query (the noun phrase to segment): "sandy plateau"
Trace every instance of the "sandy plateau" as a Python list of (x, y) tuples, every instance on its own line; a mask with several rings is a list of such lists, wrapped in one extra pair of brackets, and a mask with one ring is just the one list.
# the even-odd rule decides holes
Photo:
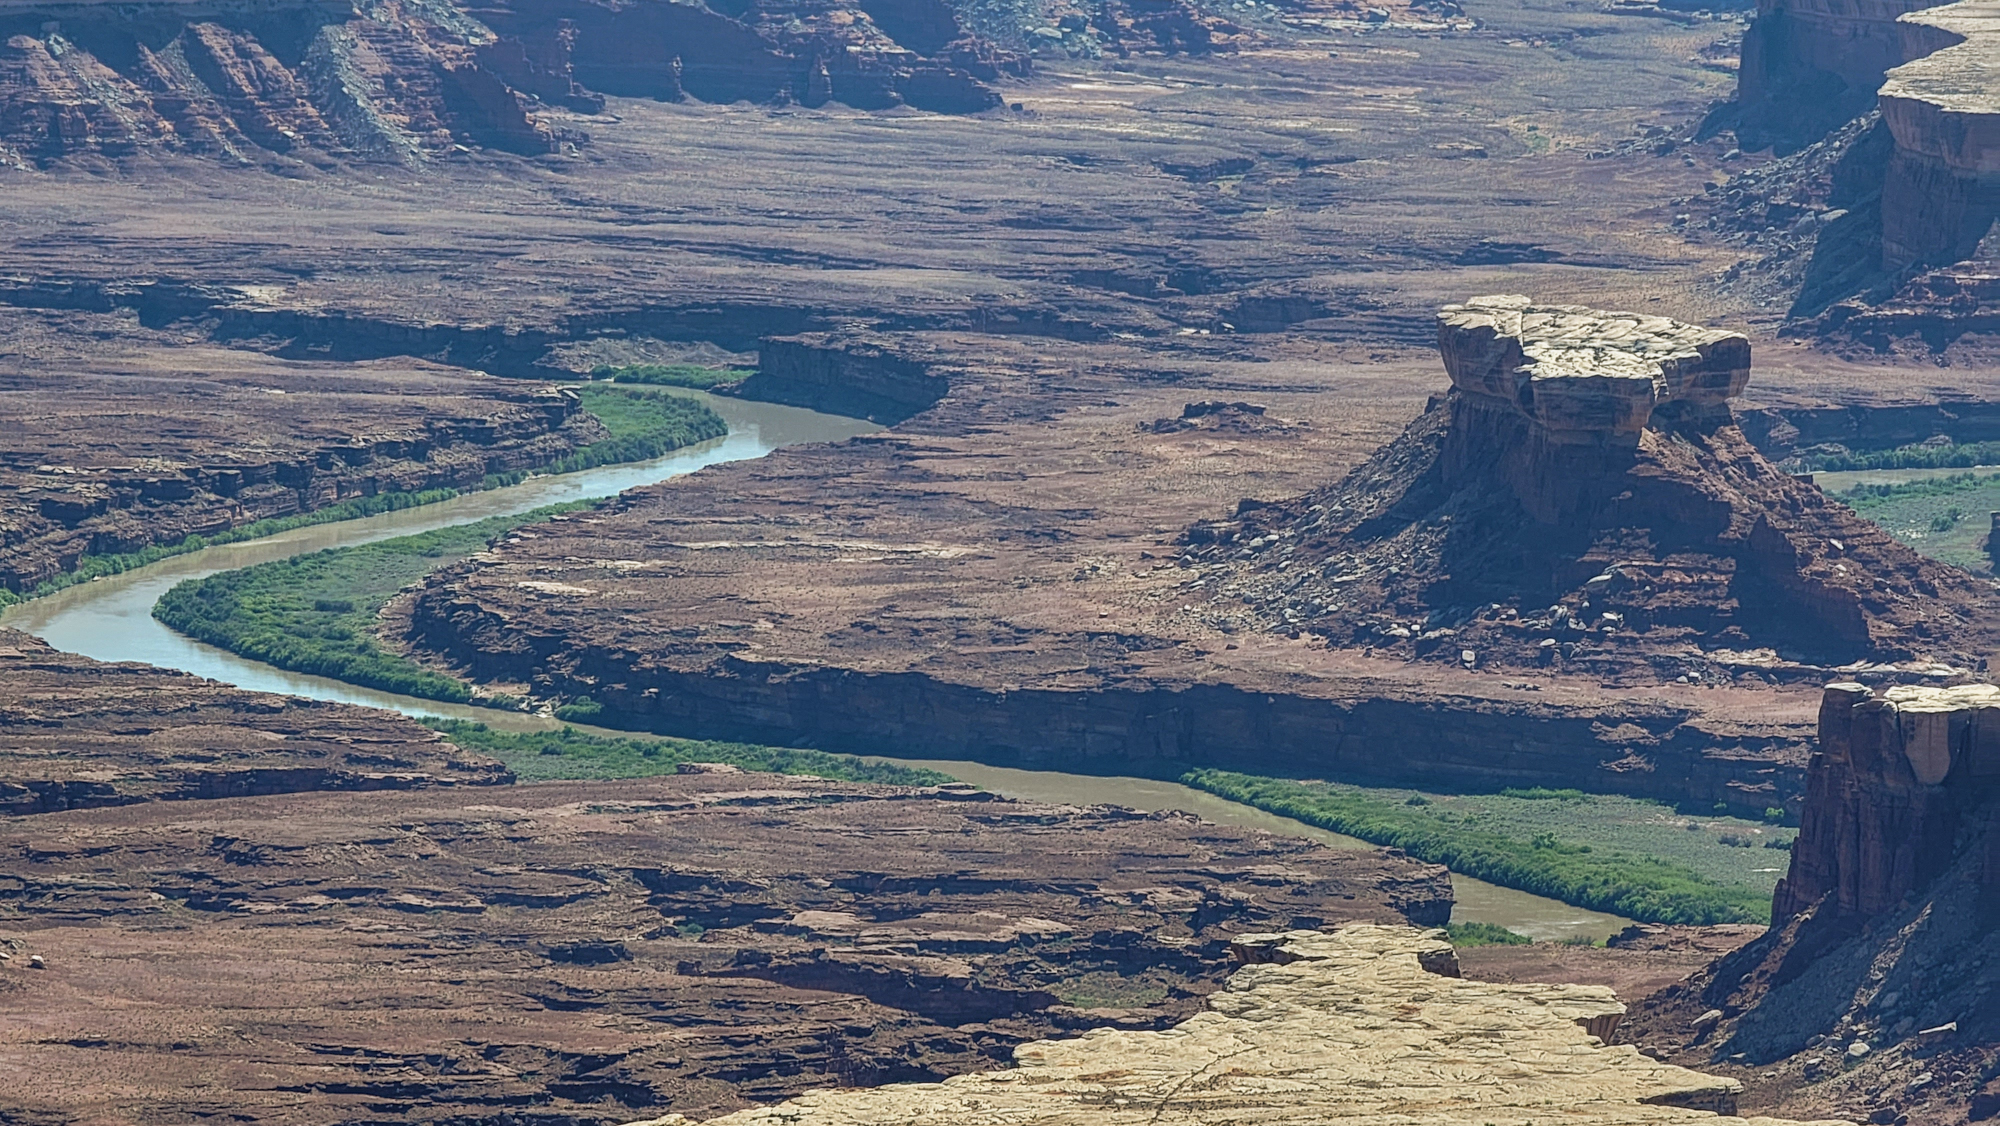
[(966, 786), (884, 787), (700, 767), (657, 779), (527, 784), (410, 719), (73, 657), (0, 633), (0, 1121), (31, 1123), (474, 1123), (1064, 1121), (1696, 1122), (1725, 1111), (1951, 1126), (2000, 1114), (1993, 704), (1995, 582), (1923, 557), (1780, 466), (1801, 453), (2000, 440), (1991, 7), (1760, 0), (1757, 15), (1666, 0), (1013, 0), (147, 2), (0, 0), (0, 581), (9, 602), (80, 564), (383, 494), (459, 488), (552, 464), (607, 433), (563, 384), (619, 362), (729, 359), (757, 369), (727, 394), (877, 420), (883, 431), (706, 469), (519, 532), (409, 588), (377, 622), (385, 646), (500, 693), (666, 734), (1160, 778), (1203, 766), (1440, 788), (1579, 787), (1804, 823), (1771, 930), (1636, 930), (1603, 949), (1450, 950), (1448, 873), (1408, 858), (1115, 808), (1005, 801)]

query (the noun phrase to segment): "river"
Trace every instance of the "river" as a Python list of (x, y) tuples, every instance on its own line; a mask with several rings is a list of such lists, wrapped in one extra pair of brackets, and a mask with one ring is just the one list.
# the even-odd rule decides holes
[[(327, 548), (356, 545), (568, 501), (605, 496), (728, 462), (755, 458), (790, 444), (841, 440), (881, 429), (869, 422), (795, 408), (679, 391), (708, 402), (731, 425), (728, 436), (651, 461), (531, 479), (517, 486), (469, 494), (441, 503), (360, 519), (306, 527), (258, 540), (203, 549), (117, 576), (109, 576), (6, 609), (0, 623), (35, 634), (58, 648), (107, 661), (136, 661), (185, 671), (246, 688), (354, 703), (404, 712), (472, 719), (506, 730), (544, 730), (559, 724), (546, 717), (430, 701), (362, 688), (329, 679), (288, 672), (185, 638), (152, 619), (151, 609), (160, 596), (181, 581)], [(1004, 796), (1046, 801), (1116, 804), (1145, 810), (1184, 809), (1219, 823), (1306, 837), (1340, 848), (1369, 848), (1365, 842), (1318, 829), (1177, 784), (1147, 779), (1008, 769), (975, 763), (890, 759), (941, 770)], [(1539, 939), (1603, 939), (1630, 921), (1454, 874), (1454, 921), (1492, 922)], [(631, 734), (578, 726), (604, 734)]]

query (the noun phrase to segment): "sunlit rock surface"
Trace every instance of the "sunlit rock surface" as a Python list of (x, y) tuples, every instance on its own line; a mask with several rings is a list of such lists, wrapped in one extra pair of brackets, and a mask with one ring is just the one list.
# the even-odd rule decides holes
[[(1732, 1110), (1740, 1084), (1649, 1060), (1630, 1047), (1606, 1047), (1588, 1028), (1607, 1035), (1624, 1010), (1607, 987), (1472, 982), (1458, 979), (1451, 947), (1434, 931), (1362, 925), (1327, 933), (1303, 931), (1243, 937), (1237, 947), (1248, 964), (1209, 1000), (1209, 1009), (1166, 1032), (1094, 1031), (1076, 1039), (1031, 1043), (1016, 1050), (1013, 1069), (955, 1077), (943, 1083), (814, 1092), (774, 1107), (744, 1111), (715, 1121), (734, 1126), (774, 1123), (820, 1126), (927, 1124), (1303, 1123), (1332, 1121), (1447, 1126), (1559, 1120), (1569, 1126), (1695, 1122)], [(676, 1115), (654, 1120), (654, 1126), (686, 1121)]]
[(1907, 62), (1889, 71), (1879, 93), (1879, 105), (1897, 144), (1883, 186), (1883, 265), (1895, 270), (1917, 263), (1946, 263), (1971, 255), (2000, 211), (2000, 3), (1973, 0), (1905, 14), (1898, 21)]
[(1671, 401), (1716, 406), (1741, 393), (1749, 380), (1751, 355), (1748, 339), (1740, 333), (1709, 329), (1661, 317), (1596, 310), (1574, 305), (1540, 305), (1521, 295), (1476, 297), (1461, 305), (1447, 305), (1440, 314), (1440, 349), (1455, 390), (1511, 404), (1555, 435), (1616, 433), (1636, 436), (1646, 426), (1656, 408)]

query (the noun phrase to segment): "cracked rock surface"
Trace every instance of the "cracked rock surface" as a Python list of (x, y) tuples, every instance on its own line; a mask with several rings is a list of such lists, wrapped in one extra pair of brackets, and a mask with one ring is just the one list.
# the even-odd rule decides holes
[[(743, 1112), (718, 1120), (730, 1126), (771, 1123), (835, 1126), (1133, 1123), (1244, 1124), (1326, 1121), (1441, 1126), (1537, 1120), (1558, 1106), (1563, 1123), (1633, 1126), (1704, 1121), (1733, 1110), (1739, 1083), (1652, 1061), (1629, 1047), (1606, 1047), (1594, 1032), (1608, 1035), (1624, 1008), (1604, 986), (1507, 985), (1459, 980), (1451, 948), (1438, 934), (1409, 928), (1356, 925), (1327, 933), (1245, 934), (1235, 945), (1246, 965), (1210, 998), (1207, 1009), (1163, 1033), (1097, 1030), (1076, 1039), (1028, 1044), (1015, 1050), (1015, 1068), (960, 1076), (940, 1084), (890, 1086), (868, 1091), (816, 1091), (777, 1107)], [(1777, 1120), (1749, 1118), (1744, 1126), (1778, 1126)], [(686, 1120), (667, 1116), (650, 1126), (669, 1126)]]

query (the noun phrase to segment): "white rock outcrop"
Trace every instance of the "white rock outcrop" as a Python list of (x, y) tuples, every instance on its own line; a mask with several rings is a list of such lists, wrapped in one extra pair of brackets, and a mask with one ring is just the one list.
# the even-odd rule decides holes
[[(1094, 1031), (1074, 1039), (1029, 1043), (1016, 1050), (1017, 1067), (923, 1084), (816, 1092), (710, 1121), (727, 1126), (1245, 1126), (1335, 1122), (1403, 1126), (1514, 1126), (1559, 1122), (1569, 1126), (1643, 1126), (1716, 1121), (1715, 1112), (1731, 1112), (1740, 1084), (1650, 1060), (1628, 1046), (1606, 1046), (1588, 1028), (1607, 1033), (1624, 1010), (1607, 987), (1484, 983), (1458, 979), (1452, 950), (1437, 931), (1358, 924), (1335, 931), (1246, 936), (1236, 946), (1247, 963), (1209, 1002), (1209, 1008), (1167, 1032)], [(1749, 1126), (1781, 1126), (1774, 1119), (1730, 1120)], [(650, 1126), (677, 1126), (687, 1120), (672, 1114)]]
[(1481, 296), (1443, 309), (1439, 315), (1439, 346), (1454, 388), (1492, 404), (1504, 403), (1541, 426), (1557, 441), (1596, 441), (1615, 435), (1636, 439), (1659, 407), (1674, 401), (1716, 407), (1742, 392), (1750, 377), (1751, 349), (1743, 334), (1710, 329), (1655, 316), (1596, 310), (1580, 306), (1536, 304), (1522, 295)]

